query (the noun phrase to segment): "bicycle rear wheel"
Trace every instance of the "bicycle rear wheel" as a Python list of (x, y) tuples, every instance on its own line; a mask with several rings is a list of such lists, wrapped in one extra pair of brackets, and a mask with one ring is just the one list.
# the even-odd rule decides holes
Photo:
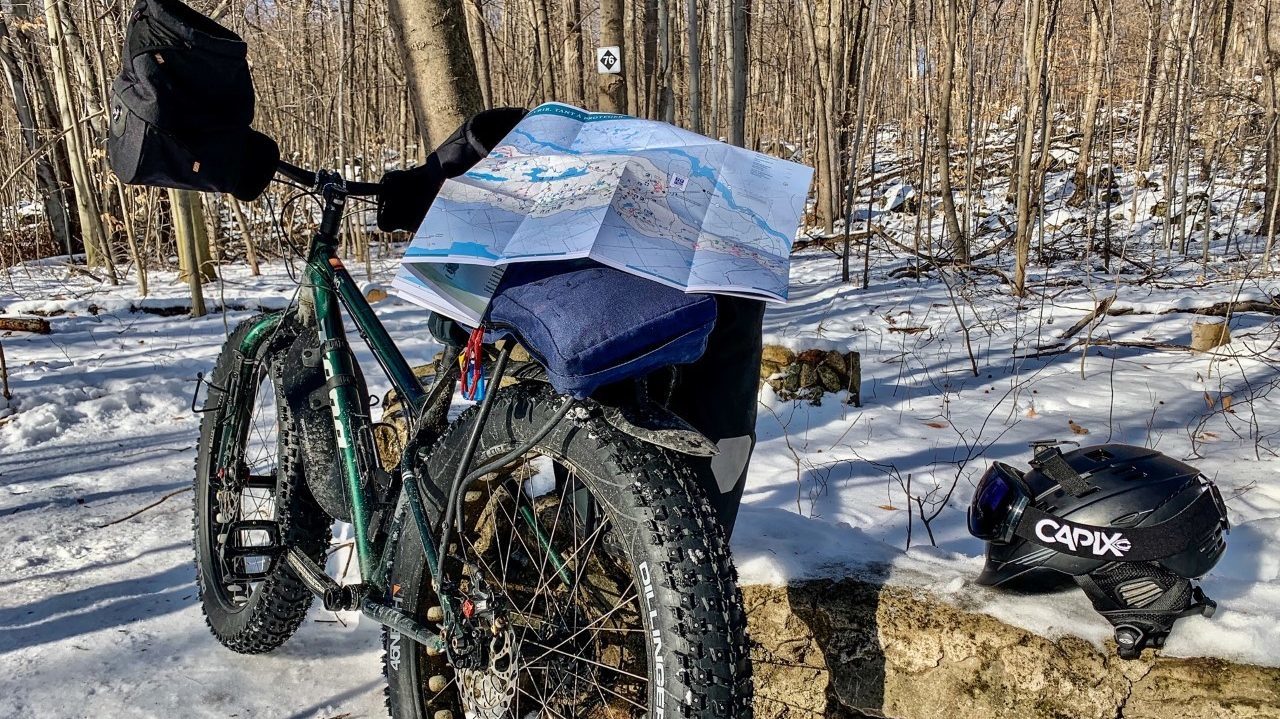
[[(457, 719), (675, 717), (751, 717), (751, 676), (744, 613), (727, 545), (706, 501), (680, 457), (622, 435), (596, 416), (566, 420), (536, 444), (529, 454), (477, 483), (465, 499), (462, 526), (444, 560), (443, 594), (469, 619), (447, 639), (451, 650), (435, 656), (392, 631), (385, 635), (390, 710), (397, 719), (439, 718), (444, 710)], [(500, 391), (480, 439), (474, 467), (506, 453), (532, 437), (564, 400), (542, 384), (526, 383)], [(407, 521), (390, 571), (391, 601), (424, 622), (439, 623), (439, 603), (414, 525)], [(426, 488), (428, 496), (445, 494), (477, 415), (473, 410), (455, 422), (426, 460), (424, 476), (442, 479), (439, 486)]]

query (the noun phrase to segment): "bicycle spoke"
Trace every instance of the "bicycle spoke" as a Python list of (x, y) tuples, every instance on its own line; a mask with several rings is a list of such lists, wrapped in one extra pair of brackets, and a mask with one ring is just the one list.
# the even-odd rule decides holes
[[(514, 719), (537, 715), (549, 719), (640, 716), (645, 710), (644, 700), (649, 684), (638, 580), (629, 561), (619, 556), (621, 542), (612, 539), (614, 528), (572, 466), (565, 477), (550, 458), (528, 457), (513, 464), (515, 469), (485, 479), (481, 500), (464, 501), (463, 530), (446, 570), (462, 601), (473, 599), (484, 614), (466, 631), (484, 631), (491, 622), (504, 622), (511, 653), (513, 675), (502, 678), (504, 649), (473, 670), (476, 682), (460, 673), (439, 693), (457, 697), (464, 714), (491, 715), (490, 708)], [(554, 470), (555, 489), (543, 483)], [(509, 701), (502, 699), (503, 692), (511, 692)]]

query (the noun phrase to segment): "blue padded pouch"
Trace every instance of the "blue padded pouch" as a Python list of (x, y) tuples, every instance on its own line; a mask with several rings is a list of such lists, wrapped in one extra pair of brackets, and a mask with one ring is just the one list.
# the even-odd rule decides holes
[(509, 265), (487, 311), (483, 325), (493, 335), (511, 334), (543, 365), (556, 391), (583, 399), (602, 386), (643, 375), (668, 365), (695, 362), (703, 353), (716, 318), (716, 302), (711, 295), (685, 293), (674, 288), (589, 261), (554, 261)]

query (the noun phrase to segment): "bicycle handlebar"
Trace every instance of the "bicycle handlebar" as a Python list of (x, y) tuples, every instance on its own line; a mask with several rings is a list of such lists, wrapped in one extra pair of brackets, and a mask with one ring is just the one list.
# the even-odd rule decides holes
[[(297, 166), (280, 159), (277, 169), (278, 173), (308, 187), (315, 188), (321, 183), (317, 173)], [(381, 190), (381, 183), (373, 183), (353, 181), (345, 181), (345, 194), (349, 196), (377, 196)]]

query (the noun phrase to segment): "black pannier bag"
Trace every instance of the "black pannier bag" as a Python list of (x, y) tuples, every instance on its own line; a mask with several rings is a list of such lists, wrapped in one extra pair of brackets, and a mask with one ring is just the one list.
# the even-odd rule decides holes
[(275, 141), (249, 128), (254, 116), (254, 91), (247, 58), (247, 46), (239, 36), (177, 0), (137, 0), (128, 21), (121, 74), (113, 82), (108, 157), (112, 169), (124, 183), (214, 192), (227, 192), (246, 202), (258, 198), (273, 175), (280, 155)]

